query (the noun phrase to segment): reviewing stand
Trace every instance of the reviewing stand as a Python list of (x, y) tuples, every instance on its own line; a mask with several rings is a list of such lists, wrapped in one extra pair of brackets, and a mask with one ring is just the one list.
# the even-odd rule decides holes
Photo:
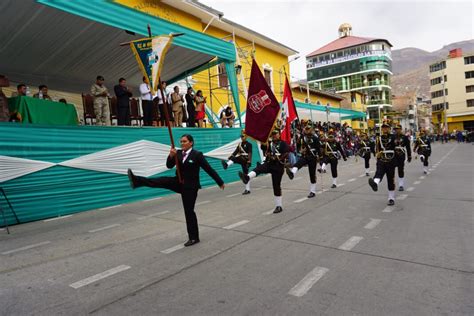
[[(9, 200), (8, 199), (6, 194), (3, 188), (0, 187), (0, 192), (4, 197), (7, 202), (9, 207), (16, 219), (17, 223), (21, 223), (20, 222)], [(10, 234), (8, 225), (6, 219), (5, 213), (0, 204), (0, 213), (2, 214), (4, 225), (6, 228), (7, 233)]]

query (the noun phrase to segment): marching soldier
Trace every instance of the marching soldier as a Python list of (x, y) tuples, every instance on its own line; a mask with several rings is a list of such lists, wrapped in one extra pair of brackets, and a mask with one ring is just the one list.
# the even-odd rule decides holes
[(369, 176), (369, 173), (371, 153), (375, 155), (375, 145), (373, 141), (368, 137), (367, 133), (363, 132), (362, 132), (360, 136), (359, 148), (358, 155), (362, 158), (364, 159), (366, 176)]
[(398, 170), (398, 175), (399, 179), (398, 181), (399, 187), (399, 191), (404, 191), (404, 172), (405, 158), (410, 163), (412, 159), (411, 154), (410, 141), (407, 136), (402, 133), (402, 127), (399, 123), (395, 127), (395, 163)]
[(424, 129), (422, 129), (421, 131), (420, 129), (419, 137), (416, 139), (413, 151), (417, 152), (420, 157), (420, 161), (423, 162), (423, 170), (424, 174), (427, 174), (428, 170), (428, 159), (431, 154), (431, 146), (429, 138), (428, 138)]
[(386, 174), (387, 177), (388, 191), (388, 205), (394, 205), (395, 201), (395, 184), (394, 180), (395, 166), (394, 155), (395, 157), (395, 136), (390, 133), (390, 125), (383, 123), (382, 128), (382, 134), (376, 137), (375, 147), (377, 163), (376, 166), (376, 172), (374, 178), (369, 178), (369, 184), (375, 192), (378, 190), (378, 185)]
[(309, 124), (304, 127), (304, 132), (298, 139), (296, 144), (297, 146), (297, 150), (301, 156), (300, 158), (292, 168), (286, 166), (286, 172), (289, 178), (293, 179), (298, 170), (307, 165), (311, 182), (310, 187), (310, 192), (307, 198), (313, 198), (316, 194), (316, 168), (321, 146), (319, 139), (314, 132), (312, 125)]
[[(247, 135), (245, 134), (245, 130), (241, 130), (241, 143), (239, 143), (237, 147), (227, 161), (222, 161), (223, 168), (226, 170), (228, 167), (235, 163), (241, 165), (242, 171), (244, 174), (248, 174), (252, 159), (252, 144), (247, 141)], [(250, 184), (249, 182), (245, 184), (245, 191), (241, 194), (246, 195), (251, 193), (250, 188)]]
[(318, 172), (325, 172), (327, 164), (331, 164), (332, 184), (331, 188), (337, 188), (337, 179), (338, 175), (337, 170), (338, 160), (342, 157), (345, 162), (347, 159), (346, 155), (340, 143), (335, 140), (334, 133), (330, 133), (326, 139), (322, 146), (322, 164), (321, 168)]
[(239, 172), (239, 176), (245, 185), (249, 182), (249, 180), (261, 174), (271, 173), (272, 179), (272, 183), (276, 206), (273, 213), (279, 213), (283, 211), (282, 206), (282, 201), (281, 182), (284, 171), (284, 166), (290, 151), (288, 144), (280, 139), (280, 131), (275, 129), (272, 133), (272, 141), (267, 145), (262, 144), (261, 148), (265, 155), (265, 160), (262, 164), (258, 164), (256, 168), (248, 174), (244, 174), (243, 172)]

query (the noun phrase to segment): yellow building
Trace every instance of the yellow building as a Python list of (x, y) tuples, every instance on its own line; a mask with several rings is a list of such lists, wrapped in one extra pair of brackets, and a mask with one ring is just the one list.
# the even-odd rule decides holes
[[(354, 91), (350, 92), (340, 93), (337, 94), (345, 98), (341, 102), (342, 109), (343, 108), (361, 112), (366, 112), (367, 108), (365, 101), (366, 99), (364, 94), (358, 91)], [(367, 119), (365, 118), (359, 118), (357, 119), (348, 120), (344, 121), (349, 125), (355, 130), (365, 130), (368, 128)]]
[[(282, 88), (284, 80), (283, 69), (286, 68), (286, 72), (289, 73), (288, 57), (298, 52), (276, 41), (223, 17), (224, 13), (209, 7), (197, 1), (180, 1), (166, 0), (160, 1), (138, 0), (115, 0), (118, 3), (146, 13), (215, 37), (221, 39), (235, 43), (238, 59), (236, 66), (236, 71), (238, 79), (241, 112), (245, 113), (246, 101), (246, 93), (248, 86), (251, 68), (252, 56), (254, 56), (262, 72), (277, 98), (281, 101)], [(208, 108), (214, 113), (216, 119), (222, 109), (228, 105), (234, 108), (225, 70), (223, 66), (218, 65), (205, 71), (195, 74), (188, 81), (195, 91), (202, 90), (207, 99)]]
[(430, 65), (430, 87), (432, 110), (432, 122), (434, 126), (435, 132), (442, 132), (445, 128), (446, 122), (448, 132), (451, 133), (455, 130), (474, 130), (474, 53), (463, 54), (461, 49), (451, 50), (448, 58), (437, 62)]

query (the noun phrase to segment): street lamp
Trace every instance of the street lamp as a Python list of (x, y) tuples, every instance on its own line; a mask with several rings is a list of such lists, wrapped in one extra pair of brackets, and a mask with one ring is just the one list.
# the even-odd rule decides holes
[(297, 55), (292, 59), (282, 65), (279, 69), (280, 88), (280, 97), (283, 98), (283, 86), (282, 75), (283, 71), (282, 71), (285, 66), (290, 64), (292, 62), (300, 58), (301, 57)]

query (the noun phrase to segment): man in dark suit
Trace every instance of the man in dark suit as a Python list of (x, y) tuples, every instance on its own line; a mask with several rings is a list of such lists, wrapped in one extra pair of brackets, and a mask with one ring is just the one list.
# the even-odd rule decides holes
[(194, 97), (192, 87), (188, 87), (185, 97), (187, 107), (188, 117), (187, 127), (195, 127), (195, 118), (196, 114), (195, 112)]
[(199, 189), (201, 188), (199, 174), (201, 168), (209, 174), (222, 190), (225, 186), (223, 181), (216, 172), (209, 164), (202, 153), (193, 149), (194, 141), (192, 135), (186, 134), (180, 138), (181, 149), (176, 151), (175, 147), (171, 149), (166, 164), (169, 169), (176, 166), (175, 157), (177, 155), (180, 170), (183, 183), (179, 182), (177, 175), (173, 177), (167, 177), (147, 178), (134, 175), (130, 169), (128, 169), (128, 175), (132, 189), (142, 186), (167, 189), (181, 194), (185, 215), (189, 239), (183, 246), (191, 246), (200, 242), (199, 235), (197, 218), (194, 209), (195, 203)]
[(119, 84), (114, 86), (114, 91), (117, 98), (117, 102), (118, 120), (117, 125), (125, 125), (130, 126), (130, 108), (129, 99), (132, 95), (131, 90), (127, 87), (125, 78), (119, 78)]

